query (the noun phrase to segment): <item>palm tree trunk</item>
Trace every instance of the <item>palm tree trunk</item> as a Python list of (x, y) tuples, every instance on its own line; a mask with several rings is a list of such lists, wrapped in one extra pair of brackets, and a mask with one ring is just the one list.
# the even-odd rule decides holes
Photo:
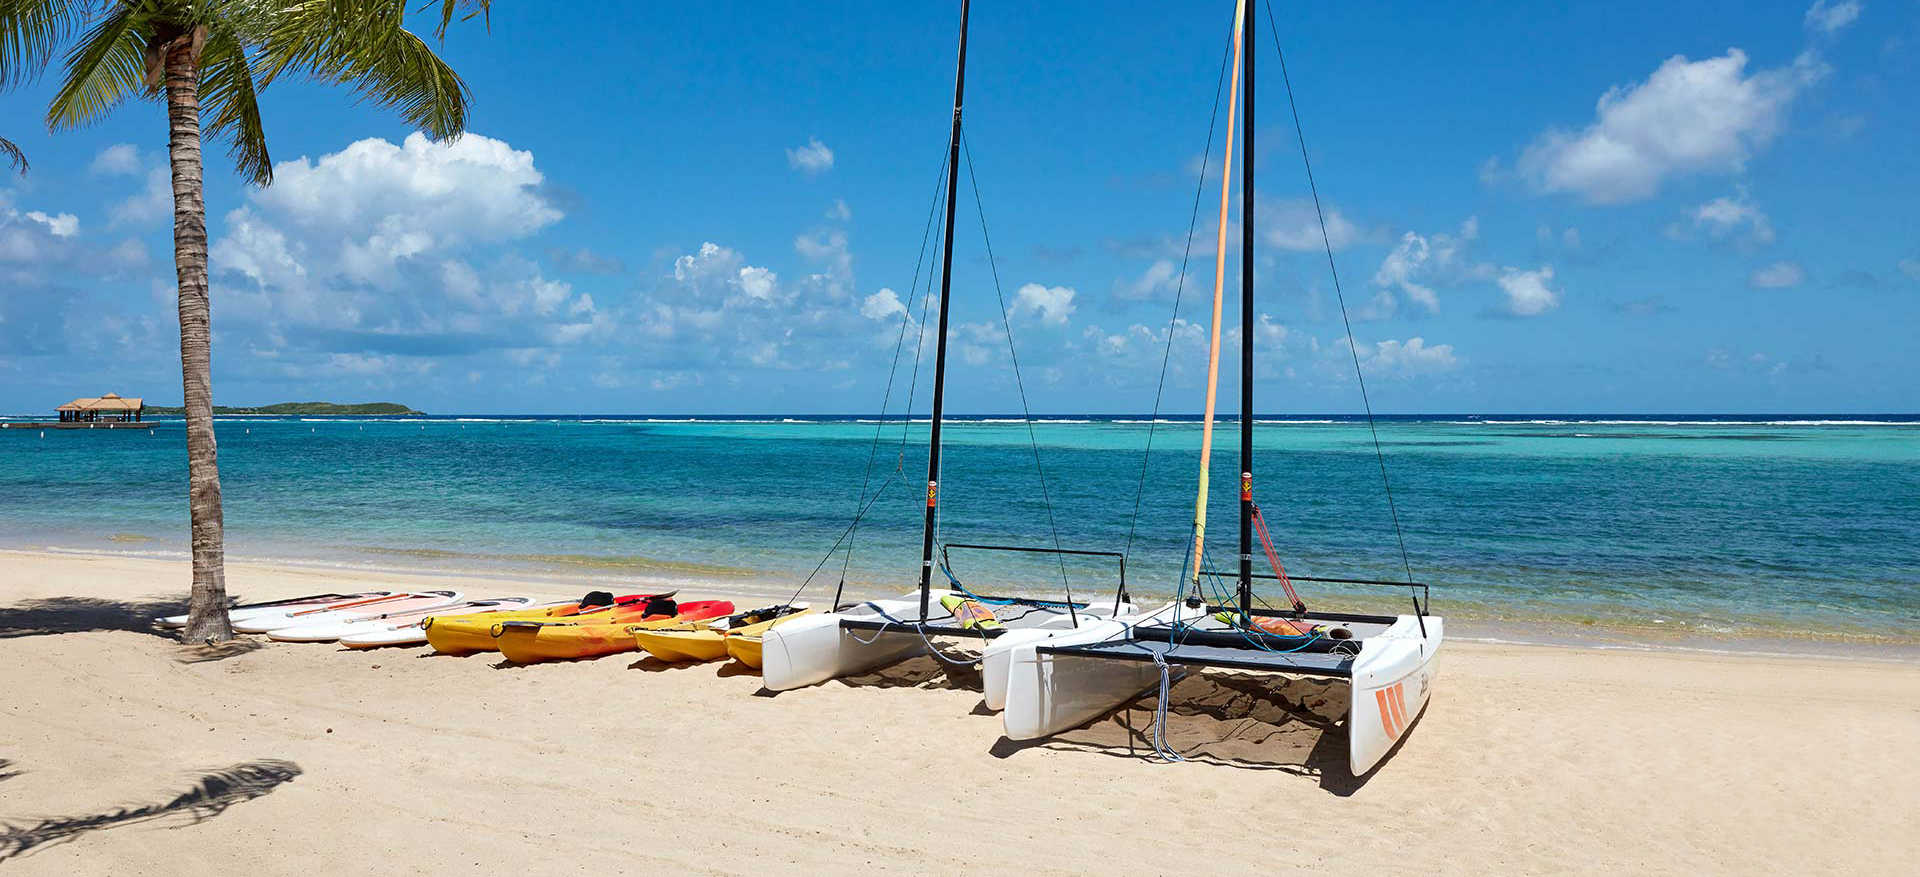
[(229, 641), (232, 637), (224, 579), (223, 517), (211, 399), (209, 282), (203, 191), (196, 40), (177, 40), (165, 50), (165, 86), (170, 127), (169, 148), (174, 198), (174, 234), (189, 486), (192, 568), (192, 585), (189, 618), (181, 639), (190, 643)]

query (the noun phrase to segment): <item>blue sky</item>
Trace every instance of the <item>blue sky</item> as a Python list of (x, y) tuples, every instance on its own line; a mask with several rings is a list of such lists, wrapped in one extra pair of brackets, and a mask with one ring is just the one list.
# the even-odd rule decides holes
[[(439, 146), (341, 92), (281, 82), (263, 98), (277, 185), (250, 190), (211, 145), (207, 178), (214, 291), (216, 401), (242, 405), (299, 399), (398, 400), (435, 412), (846, 412), (878, 409), (896, 339), (921, 337), (900, 322), (945, 145), (957, 3), (580, 4), (559, 17), (537, 4), (499, 3), (490, 28), (456, 27), (443, 50), (475, 92), (470, 136)], [(1818, 3), (1594, 4), (1563, 12), (1526, 4), (1275, 4), (1375, 407), (1396, 412), (1920, 411), (1920, 225), (1920, 132), (1910, 106), (1920, 80), (1920, 2), (1824, 0)], [(1048, 412), (1139, 412), (1151, 407), (1232, 3), (977, 2), (973, 14), (966, 128), (1032, 408)], [(0, 96), (0, 124), (34, 159), (31, 174), (0, 181), (0, 412), (42, 412), (71, 397), (113, 391), (172, 403), (180, 394), (161, 107), (136, 103), (89, 130), (48, 134), (41, 122), (51, 83)], [(1267, 30), (1258, 35), (1260, 411), (1355, 412), (1360, 404)], [(1017, 411), (1000, 310), (965, 180), (956, 243), (950, 411)], [(1209, 182), (1177, 327), (1166, 411), (1199, 409), (1216, 191)]]

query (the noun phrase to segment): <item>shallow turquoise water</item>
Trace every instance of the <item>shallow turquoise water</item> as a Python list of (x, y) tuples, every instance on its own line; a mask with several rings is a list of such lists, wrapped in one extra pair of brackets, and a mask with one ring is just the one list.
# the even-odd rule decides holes
[[(1471, 421), (1401, 418), (1379, 426), (1414, 575), (1435, 585), (1435, 610), (1456, 617), (1655, 625), (1723, 633), (1819, 631), (1906, 638), (1920, 616), (1920, 423)], [(915, 581), (924, 480), (924, 423), (879, 425), (851, 420), (650, 422), (643, 418), (492, 418), (356, 421), (241, 418), (219, 423), (230, 555), (453, 569), (492, 567), (609, 579), (660, 574), (798, 583), (849, 525), (879, 428), (873, 483), (888, 485), (859, 528), (848, 577), (866, 590)], [(185, 549), (184, 448), (177, 420), (143, 431), (0, 431), (0, 545), (177, 554)], [(1261, 424), (1256, 437), (1257, 494), (1291, 573), (1385, 579), (1405, 576), (1365, 424), (1297, 421)], [(1112, 418), (1039, 424), (1035, 430), (1061, 544), (1070, 548), (1126, 549), (1148, 423)], [(945, 541), (1051, 545), (1048, 518), (1023, 423), (952, 423), (941, 493)], [(1166, 593), (1178, 577), (1191, 518), (1199, 434), (1197, 423), (1158, 423), (1128, 570), (1136, 594)], [(955, 553), (955, 572), (974, 587), (1059, 592), (1062, 572), (1051, 560)], [(1211, 531), (1214, 560), (1232, 564), (1237, 434), (1231, 423), (1218, 431)], [(1116, 579), (1111, 563), (1077, 562), (1066, 571), (1074, 589), (1110, 590)], [(1312, 588), (1306, 594), (1319, 605), (1379, 606), (1394, 594)], [(842, 568), (838, 555), (816, 581), (830, 591)]]

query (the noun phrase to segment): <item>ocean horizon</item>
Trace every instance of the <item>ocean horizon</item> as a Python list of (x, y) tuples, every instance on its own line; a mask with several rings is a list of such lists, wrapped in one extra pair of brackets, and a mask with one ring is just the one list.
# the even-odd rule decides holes
[[(1254, 423), (1333, 423), (1400, 422), (1550, 424), (1565, 423), (1677, 425), (1692, 424), (1823, 425), (1920, 425), (1920, 413), (1864, 412), (1741, 412), (1477, 413), (1320, 413), (1256, 413)], [(469, 412), (371, 415), (216, 414), (216, 421), (286, 420), (308, 422), (353, 422), (442, 420), (460, 422), (519, 421), (696, 422), (780, 423), (785, 422), (928, 423), (928, 414), (879, 414), (855, 412), (745, 413), (527, 413)], [(1016, 413), (975, 413), (944, 413), (944, 422), (1022, 423), (1026, 422), (1199, 423), (1203, 413), (1038, 413), (1027, 416)], [(43, 413), (0, 414), (0, 422), (39, 422), (48, 420)], [(181, 423), (181, 415), (149, 415), (142, 422)], [(1218, 423), (1238, 423), (1236, 413), (1216, 414)]]
[[(1920, 414), (1529, 414), (1377, 415), (1375, 419), (1408, 554), (1403, 565), (1364, 414), (1256, 415), (1256, 491), (1286, 570), (1297, 575), (1402, 580), (1408, 575), (1433, 586), (1433, 611), (1487, 631), (1546, 625), (1633, 641), (1671, 639), (1920, 643)], [(230, 558), (379, 568), (556, 577), (591, 584), (674, 581), (689, 589), (782, 591), (813, 577), (805, 592), (824, 602), (844, 576), (849, 594), (891, 593), (917, 582), (927, 418), (849, 414), (565, 415), (444, 414), (358, 417), (235, 415), (217, 417)], [(1053, 546), (1125, 552), (1129, 590), (1140, 600), (1169, 595), (1182, 574), (1199, 450), (1198, 415), (1068, 414), (1017, 416), (966, 413), (948, 418), (941, 542)], [(0, 430), (0, 548), (185, 556), (186, 514), (180, 420), (161, 417), (147, 430)], [(1106, 559), (1060, 564), (1042, 557), (954, 551), (951, 572), (973, 588), (1086, 597), (1113, 593), (1119, 571)], [(1232, 567), (1237, 429), (1216, 430), (1209, 555), (1220, 568)], [(1393, 609), (1407, 599), (1395, 589), (1311, 586), (1304, 593), (1317, 608)], [(1034, 475), (1036, 448), (1047, 482)]]

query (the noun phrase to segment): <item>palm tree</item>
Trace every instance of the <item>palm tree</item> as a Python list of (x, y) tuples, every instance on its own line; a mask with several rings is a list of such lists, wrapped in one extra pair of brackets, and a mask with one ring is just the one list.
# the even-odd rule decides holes
[(4, 138), (0, 138), (0, 156), (4, 156), (8, 163), (24, 175), (28, 168), (27, 160), (23, 151), (14, 143)]
[[(352, 88), (365, 99), (390, 108), (437, 140), (457, 137), (464, 129), (470, 95), (463, 81), (422, 39), (403, 28), (407, 0), (0, 0), (0, 86), (13, 86), (36, 77), (59, 47), (68, 43), (63, 80), (46, 113), (50, 129), (67, 129), (98, 121), (129, 98), (156, 97), (165, 105), (174, 200), (174, 233), (189, 481), (192, 569), (190, 619), (181, 636), (185, 642), (217, 642), (232, 638), (224, 580), (223, 520), (210, 387), (210, 319), (201, 148), (203, 133), (225, 141), (239, 173), (255, 185), (270, 185), (272, 172), (257, 94), (280, 76), (292, 74)], [(487, 13), (490, 0), (430, 0), (440, 14), (434, 35), (441, 38), (457, 13), (469, 18)]]

